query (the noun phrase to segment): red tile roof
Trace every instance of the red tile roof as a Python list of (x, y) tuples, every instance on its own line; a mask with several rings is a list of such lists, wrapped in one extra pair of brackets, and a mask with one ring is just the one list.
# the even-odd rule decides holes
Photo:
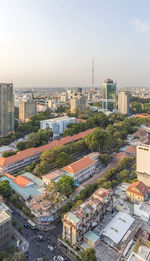
[(133, 154), (131, 153), (136, 153), (136, 147), (137, 146), (133, 145), (128, 147), (124, 150), (127, 152)]
[(22, 187), (24, 187), (28, 185), (29, 183), (33, 183), (33, 182), (25, 177), (18, 175), (20, 176), (15, 177), (10, 174), (5, 172), (5, 173), (2, 174), (6, 176), (7, 176), (7, 177), (13, 181), (13, 182)]
[(93, 164), (94, 164), (94, 161), (87, 156), (83, 158), (63, 168), (64, 170), (69, 172), (73, 174), (74, 174), (80, 171)]
[(120, 160), (125, 158), (130, 156), (129, 155), (127, 152), (119, 152), (121, 153), (117, 153), (114, 157)]
[(84, 119), (78, 119), (77, 117), (76, 122), (79, 123), (81, 122), (86, 123), (86, 120)]
[(17, 154), (6, 158), (0, 157), (0, 166), (3, 167), (15, 162), (17, 162), (25, 159), (26, 158), (43, 153), (45, 150), (52, 149), (57, 146), (59, 146), (71, 143), (80, 139), (81, 139), (87, 135), (93, 132), (94, 129), (90, 129), (83, 132), (78, 133), (77, 135), (69, 136), (62, 138), (59, 140), (55, 140), (51, 142), (48, 144), (41, 146), (37, 148), (34, 148), (34, 147), (18, 152)]
[(127, 192), (130, 192), (135, 194), (141, 196), (145, 197), (148, 192), (149, 188), (142, 182), (140, 181), (138, 181), (133, 183), (127, 188)]

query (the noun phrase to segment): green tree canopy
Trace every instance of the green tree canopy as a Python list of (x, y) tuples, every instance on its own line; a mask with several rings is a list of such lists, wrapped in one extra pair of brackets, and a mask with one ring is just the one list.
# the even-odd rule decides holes
[(88, 249), (84, 251), (81, 253), (81, 259), (79, 260), (84, 261), (96, 261), (96, 258), (94, 249), (90, 248), (86, 248)]
[(56, 184), (56, 188), (58, 192), (62, 193), (63, 195), (68, 196), (73, 192), (75, 187), (74, 186), (74, 181), (72, 177), (65, 175), (63, 175), (58, 181)]
[(0, 194), (7, 198), (9, 198), (11, 196), (12, 192), (11, 186), (9, 185), (9, 181), (5, 180), (1, 181), (0, 182)]

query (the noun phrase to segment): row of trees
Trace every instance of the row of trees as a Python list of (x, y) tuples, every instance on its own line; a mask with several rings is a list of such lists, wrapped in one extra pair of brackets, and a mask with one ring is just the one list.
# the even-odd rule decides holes
[(78, 133), (86, 130), (92, 128), (96, 127), (100, 127), (105, 128), (109, 123), (109, 119), (105, 114), (101, 113), (95, 113), (94, 116), (89, 117), (85, 123), (81, 122), (82, 123), (73, 123), (68, 125), (66, 130), (64, 131), (64, 135), (67, 136), (71, 135), (71, 136)]
[[(126, 170), (129, 169), (129, 168), (135, 160), (135, 157), (131, 157), (129, 158), (123, 158), (125, 159), (119, 161), (118, 164), (118, 166), (107, 171), (107, 172), (103, 178), (99, 178), (98, 181), (92, 184), (89, 184), (85, 189), (81, 190), (79, 195), (75, 197), (76, 198), (72, 201), (69, 201), (62, 207), (61, 212), (62, 217), (63, 217), (65, 213), (69, 211), (73, 208), (76, 207), (82, 203), (82, 201), (86, 199), (92, 195), (98, 188), (102, 187), (108, 189), (112, 189), (116, 186), (122, 182), (128, 182), (132, 183), (132, 182), (136, 181), (136, 174), (133, 172), (132, 176), (130, 170)], [(135, 167), (134, 166), (130, 168), (132, 169)]]
[(81, 141), (74, 142), (70, 144), (62, 146), (56, 147), (54, 149), (48, 150), (42, 153), (41, 158), (40, 157), (41, 161), (39, 164), (37, 164), (34, 170), (35, 173), (39, 176), (41, 176), (47, 172), (51, 169), (55, 167), (56, 168), (60, 168), (71, 163), (73, 159), (73, 157), (80, 152), (82, 153), (83, 151), (88, 150), (88, 147), (84, 141), (85, 140), (79, 140)]
[(23, 142), (19, 142), (17, 145), (17, 149), (20, 150), (24, 150), (31, 147), (39, 147), (39, 146), (47, 144), (53, 136), (53, 132), (52, 132), (51, 128), (47, 127), (49, 128), (43, 129), (45, 130), (39, 129), (37, 133), (36, 132), (32, 132), (28, 137), (26, 143), (25, 141)]

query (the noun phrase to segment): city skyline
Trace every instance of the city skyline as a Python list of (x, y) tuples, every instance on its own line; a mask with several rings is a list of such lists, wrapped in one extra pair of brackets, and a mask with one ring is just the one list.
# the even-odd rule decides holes
[(103, 79), (110, 78), (117, 82), (118, 87), (133, 86), (139, 86), (150, 87), (148, 78), (149, 72), (150, 62), (148, 50), (150, 41), (150, 20), (148, 11), (150, 6), (149, 0), (141, 1), (136, 0), (130, 1), (109, 0), (93, 1), (85, 0), (81, 1), (69, 0), (44, 0), (44, 4), (42, 0), (23, 1), (15, 0), (0, 0), (0, 7), (2, 11), (0, 19), (0, 32), (2, 36), (0, 53), (1, 61), (1, 70), (0, 82), (13, 82), (15, 87), (72, 87), (79, 86), (88, 87), (92, 86), (92, 60), (94, 56), (95, 70), (95, 87), (102, 86)]

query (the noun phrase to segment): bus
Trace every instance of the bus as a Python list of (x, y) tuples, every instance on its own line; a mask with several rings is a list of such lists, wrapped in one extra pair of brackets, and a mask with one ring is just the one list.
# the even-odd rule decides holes
[(34, 231), (36, 229), (36, 225), (35, 224), (32, 220), (28, 220), (27, 223), (31, 229), (32, 228)]

